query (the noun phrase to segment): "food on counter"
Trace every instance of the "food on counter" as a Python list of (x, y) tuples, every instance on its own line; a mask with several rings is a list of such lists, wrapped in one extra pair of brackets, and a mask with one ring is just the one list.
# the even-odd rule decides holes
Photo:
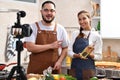
[(116, 62), (103, 61), (96, 61), (95, 63), (96, 67), (107, 68), (111, 68), (120, 69), (120, 63)]
[(63, 74), (53, 74), (54, 80), (77, 80), (77, 79), (69, 75)]
[(27, 79), (29, 80), (39, 80), (37, 78), (33, 77), (31, 78)]
[(59, 77), (59, 80), (67, 80), (65, 76), (64, 77), (63, 75)]
[[(77, 79), (69, 75), (63, 75), (65, 78), (65, 80), (77, 80)], [(60, 74), (60, 76), (61, 76), (61, 75)]]
[(45, 76), (38, 74), (28, 74), (27, 76), (28, 80), (43, 80), (44, 77), (44, 79), (45, 80), (77, 80), (77, 79), (69, 75), (61, 74), (52, 74), (49, 76), (43, 77)]
[(54, 80), (59, 80), (59, 75), (58, 74), (54, 74), (54, 76), (53, 74)]
[(38, 80), (42, 78), (43, 76), (44, 75), (36, 74), (30, 73), (32, 74), (27, 74), (27, 79), (30, 80)]
[(49, 75), (45, 76), (45, 80), (54, 80), (54, 78), (52, 74), (47, 74)]
[(94, 77), (90, 78), (90, 80), (98, 80), (98, 78), (97, 77)]

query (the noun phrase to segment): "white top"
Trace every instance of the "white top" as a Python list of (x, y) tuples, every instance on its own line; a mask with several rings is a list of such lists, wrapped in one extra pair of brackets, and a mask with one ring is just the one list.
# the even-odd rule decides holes
[[(69, 45), (69, 41), (67, 33), (65, 29), (62, 25), (58, 24), (57, 24), (56, 28), (57, 36), (57, 40), (62, 40), (62, 47), (67, 47)], [(35, 43), (37, 35), (38, 28), (37, 27), (35, 23), (30, 25), (33, 31), (30, 37), (25, 37), (25, 42), (31, 42)], [(39, 22), (38, 23), (41, 30), (46, 30), (53, 31), (55, 26), (49, 26), (49, 27), (42, 24), (41, 21)]]
[[(90, 31), (85, 31), (82, 32), (87, 36), (88, 36), (89, 32), (90, 32), (89, 40), (89, 46), (91, 44), (95, 44), (93, 54), (94, 52), (94, 60), (101, 60), (102, 58), (102, 46), (103, 42), (102, 44), (102, 39), (98, 32), (93, 30), (91, 30), (91, 33)], [(75, 40), (79, 33), (79, 31), (74, 31), (72, 34), (72, 38), (70, 39), (72, 39), (70, 44), (69, 47), (68, 55), (73, 58), (73, 54), (75, 54), (73, 51), (73, 45)]]

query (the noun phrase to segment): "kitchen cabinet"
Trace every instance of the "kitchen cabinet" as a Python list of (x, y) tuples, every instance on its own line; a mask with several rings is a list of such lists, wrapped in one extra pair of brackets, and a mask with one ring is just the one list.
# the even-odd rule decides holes
[[(101, 34), (104, 39), (120, 39), (120, 25), (119, 27), (120, 23), (119, 25), (120, 21), (119, 19), (120, 19), (118, 15), (120, 14), (119, 10), (118, 12), (119, 8), (120, 5), (118, 0), (114, 1), (115, 0), (110, 0), (109, 2), (106, 0), (102, 0), (101, 3), (102, 7), (101, 5), (101, 26), (102, 24), (101, 29)], [(113, 5), (112, 7), (111, 9), (111, 5)]]

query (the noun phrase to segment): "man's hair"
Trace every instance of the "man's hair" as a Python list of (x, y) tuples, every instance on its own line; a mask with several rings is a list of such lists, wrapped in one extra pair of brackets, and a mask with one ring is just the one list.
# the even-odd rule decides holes
[(55, 9), (56, 7), (56, 6), (54, 2), (50, 1), (45, 1), (42, 5), (41, 9), (42, 8), (43, 8), (45, 4), (46, 4), (50, 3), (54, 5)]

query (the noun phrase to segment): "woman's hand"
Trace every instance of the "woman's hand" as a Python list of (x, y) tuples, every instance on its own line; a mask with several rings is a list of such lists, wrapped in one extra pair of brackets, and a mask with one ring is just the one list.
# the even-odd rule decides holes
[(91, 53), (88, 55), (92, 58), (94, 58), (94, 54), (92, 53)]
[(86, 59), (88, 58), (82, 57), (84, 56), (80, 55), (81, 53), (77, 54), (74, 54), (73, 57), (75, 58)]

